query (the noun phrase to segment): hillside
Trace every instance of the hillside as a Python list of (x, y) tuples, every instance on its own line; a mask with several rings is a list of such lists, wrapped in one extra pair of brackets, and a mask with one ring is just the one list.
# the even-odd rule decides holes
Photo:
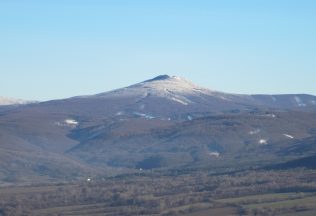
[(27, 104), (16, 106), (4, 106), (0, 111), (0, 134), (1, 164), (7, 164), (0, 169), (0, 180), (3, 184), (42, 181), (68, 181), (72, 179), (84, 179), (88, 176), (111, 176), (123, 173), (134, 173), (140, 170), (163, 169), (183, 169), (209, 166), (219, 169), (230, 169), (262, 166), (310, 156), (315, 152), (315, 146), (309, 141), (316, 138), (316, 97), (311, 95), (249, 95), (231, 94), (200, 87), (181, 77), (163, 75), (123, 88), (103, 93), (86, 96), (78, 96), (66, 99)]

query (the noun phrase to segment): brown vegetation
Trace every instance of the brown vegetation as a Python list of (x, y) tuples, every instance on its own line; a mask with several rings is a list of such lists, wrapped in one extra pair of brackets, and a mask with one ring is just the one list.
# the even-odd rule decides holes
[(0, 188), (0, 215), (50, 215), (54, 216), (61, 215), (185, 215), (208, 215), (212, 214), (237, 215), (271, 215), (295, 212), (316, 212), (316, 176), (316, 170), (296, 169), (285, 171), (249, 171), (232, 174), (210, 175), (206, 172), (196, 171), (189, 174), (177, 175), (158, 173), (145, 173), (141, 175), (127, 175), (114, 178), (100, 179), (93, 179), (92, 182), (86, 182), (60, 185), (13, 187)]

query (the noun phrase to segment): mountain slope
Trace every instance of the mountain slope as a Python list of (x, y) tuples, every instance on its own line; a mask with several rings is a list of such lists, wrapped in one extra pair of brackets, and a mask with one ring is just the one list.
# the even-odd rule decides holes
[[(72, 131), (72, 137), (81, 143), (68, 151), (68, 153), (89, 163), (96, 165), (103, 165), (134, 168), (143, 168), (172, 167), (187, 163), (202, 162), (214, 162), (223, 161), (233, 163), (238, 163), (242, 160), (247, 161), (261, 161), (278, 160), (294, 156), (290, 152), (282, 154), (293, 147), (297, 147), (297, 142), (304, 140), (309, 137), (315, 137), (316, 123), (316, 116), (314, 113), (296, 112), (277, 112), (273, 113), (257, 112), (258, 113), (232, 114), (220, 115), (205, 117), (169, 125), (158, 124), (157, 120), (151, 120), (129, 119), (125, 121), (113, 123), (105, 122), (97, 126), (77, 129)], [(294, 155), (299, 156), (309, 154), (316, 152), (316, 146), (314, 146), (307, 152)], [(156, 124), (155, 128), (149, 126)]]
[[(307, 140), (313, 140), (316, 136), (316, 97), (311, 95), (251, 95), (229, 94), (200, 87), (183, 78), (165, 75), (161, 75), (152, 79), (120, 89), (94, 95), (73, 97), (66, 99), (27, 104), (8, 109), (0, 109), (0, 134), (1, 164), (15, 164), (0, 170), (0, 180), (13, 179), (17, 181), (26, 181), (24, 177), (44, 179), (45, 176), (53, 179), (68, 178), (83, 178), (91, 174), (111, 175), (120, 172), (134, 172), (138, 169), (165, 168), (196, 165), (205, 163), (220, 167), (233, 166), (238, 162), (243, 161), (250, 166), (262, 163), (277, 162), (298, 157), (309, 156), (316, 148)], [(300, 154), (292, 154), (295, 148)], [(13, 177), (7, 178), (10, 173), (14, 173)], [(70, 171), (77, 170), (77, 175)], [(298, 151), (305, 148), (309, 151)], [(57, 177), (54, 173), (60, 173)]]

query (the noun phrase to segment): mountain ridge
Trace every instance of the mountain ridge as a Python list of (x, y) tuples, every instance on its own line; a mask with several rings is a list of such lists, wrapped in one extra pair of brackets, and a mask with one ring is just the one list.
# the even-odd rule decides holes
[(23, 99), (12, 98), (1, 96), (0, 97), (0, 106), (4, 106), (17, 105), (23, 105), (32, 103), (36, 103), (36, 101), (23, 100)]

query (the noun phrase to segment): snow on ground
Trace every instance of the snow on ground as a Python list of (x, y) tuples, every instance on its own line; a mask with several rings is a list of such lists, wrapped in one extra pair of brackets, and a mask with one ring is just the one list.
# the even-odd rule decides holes
[(250, 135), (254, 135), (260, 133), (261, 130), (260, 129), (256, 129), (249, 132)]
[(19, 99), (10, 98), (4, 97), (0, 97), (0, 105), (20, 105), (24, 104), (33, 103), (32, 101), (27, 101)]
[(60, 122), (55, 122), (54, 124), (61, 127), (70, 127), (72, 128), (76, 127), (79, 123), (79, 122), (73, 119), (65, 119), (64, 121)]
[(276, 118), (276, 115), (274, 114), (261, 114), (257, 116), (272, 118)]
[(219, 157), (220, 155), (220, 153), (215, 151), (213, 152), (209, 152), (209, 155), (212, 157)]
[(170, 99), (184, 105), (188, 105), (188, 103), (182, 100), (178, 99), (174, 97), (170, 97), (169, 99)]
[(141, 113), (137, 112), (134, 112), (135, 115), (146, 118), (147, 119), (154, 119), (155, 117), (148, 114)]
[(271, 96), (271, 98), (274, 102), (278, 101), (276, 100), (278, 99), (273, 96)]
[(267, 117), (274, 118), (277, 116), (274, 114), (266, 114), (265, 116)]
[(120, 111), (115, 114), (118, 116), (123, 115), (125, 113), (122, 111)]
[(183, 78), (175, 76), (173, 76), (163, 80), (158, 80), (151, 82), (145, 82), (141, 83), (143, 86), (153, 88), (151, 89), (166, 90), (180, 92), (190, 92), (196, 88), (196, 89), (200, 89), (201, 88)]
[(212, 91), (208, 89), (200, 87), (181, 77), (173, 76), (163, 76), (162, 78), (149, 80), (127, 87), (103, 93), (96, 95), (98, 97), (126, 97), (135, 96), (144, 98), (148, 97), (153, 96), (163, 97), (177, 102), (185, 105), (189, 104), (193, 102), (186, 97), (189, 96), (199, 96), (203, 94), (221, 97), (221, 95), (213, 94), (219, 92)]
[(286, 137), (292, 139), (294, 139), (294, 136), (287, 134), (282, 134)]
[(193, 120), (193, 117), (189, 115), (188, 114), (187, 118), (189, 121)]
[(71, 126), (75, 126), (79, 124), (78, 123), (76, 120), (70, 119), (66, 119), (65, 118), (64, 123)]
[(301, 103), (301, 99), (297, 96), (295, 96), (294, 99), (299, 105)]
[(316, 101), (314, 100), (312, 100), (311, 103), (315, 105), (316, 105)]
[(265, 139), (260, 139), (258, 143), (263, 145), (268, 144), (268, 141)]
[(301, 98), (297, 96), (295, 96), (294, 99), (298, 105), (298, 106), (303, 107), (307, 106), (306, 105), (306, 104), (302, 102)]

